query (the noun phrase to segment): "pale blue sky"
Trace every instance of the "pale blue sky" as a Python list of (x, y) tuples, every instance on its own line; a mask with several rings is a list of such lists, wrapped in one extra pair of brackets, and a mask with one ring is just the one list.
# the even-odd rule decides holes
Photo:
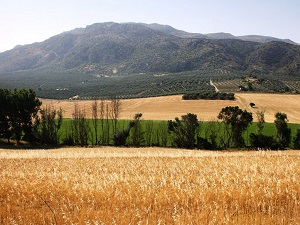
[(253, 0), (249, 1), (241, 0), (187, 0), (183, 1), (177, 0), (105, 0), (0, 0), (1, 5), (0, 10), (0, 52), (10, 49), (19, 44), (23, 45), (42, 41), (57, 34), (79, 27), (83, 27), (94, 23), (111, 21), (116, 22), (138, 22), (167, 24), (179, 29), (191, 32), (203, 33), (226, 32), (236, 35), (256, 34), (290, 39), (300, 44), (300, 0)]

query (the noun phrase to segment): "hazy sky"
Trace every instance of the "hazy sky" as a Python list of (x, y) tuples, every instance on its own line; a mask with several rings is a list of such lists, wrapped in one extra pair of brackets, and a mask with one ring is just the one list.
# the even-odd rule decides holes
[(19, 44), (23, 45), (43, 41), (54, 35), (80, 27), (100, 22), (138, 22), (167, 24), (172, 26), (177, 29), (184, 30), (190, 32), (204, 33), (226, 32), (236, 35), (256, 34), (290, 39), (300, 44), (300, 0), (294, 0), (183, 0), (70, 0), (0, 0), (1, 5), (0, 10), (0, 52), (11, 49)]

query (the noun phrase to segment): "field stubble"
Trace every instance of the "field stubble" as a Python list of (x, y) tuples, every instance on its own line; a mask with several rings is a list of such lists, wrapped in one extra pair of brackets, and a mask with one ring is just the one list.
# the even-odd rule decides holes
[(139, 149), (117, 148), (96, 148), (90, 149), (84, 148), (70, 148), (55, 150), (32, 150), (28, 151), (0, 150), (0, 224), (7, 224), (300, 224), (300, 189), (298, 183), (300, 179), (300, 153), (296, 151), (289, 151), (267, 152), (262, 151), (250, 152), (222, 152), (194, 151), (152, 148)]
[[(136, 113), (143, 113), (143, 119), (150, 120), (171, 120), (176, 117), (180, 118), (183, 114), (192, 113), (197, 114), (199, 119), (205, 121), (217, 120), (217, 116), (221, 110), (223, 108), (227, 106), (238, 106), (242, 109), (253, 113), (254, 122), (257, 119), (255, 115), (256, 111), (265, 111), (265, 121), (268, 122), (273, 123), (277, 112), (286, 113), (290, 123), (300, 123), (300, 119), (299, 115), (300, 109), (300, 95), (276, 94), (250, 93), (235, 93), (236, 100), (232, 101), (226, 100), (183, 100), (181, 95), (158, 97), (135, 99), (129, 99), (121, 100), (121, 108), (120, 119), (132, 119)], [(66, 118), (71, 118), (74, 111), (74, 104), (76, 103), (80, 108), (85, 110), (87, 117), (92, 117), (92, 109), (91, 111), (93, 101), (51, 100), (42, 99), (43, 105), (51, 105), (57, 109), (61, 107), (63, 110), (63, 116)], [(256, 104), (254, 108), (250, 107), (251, 102)]]

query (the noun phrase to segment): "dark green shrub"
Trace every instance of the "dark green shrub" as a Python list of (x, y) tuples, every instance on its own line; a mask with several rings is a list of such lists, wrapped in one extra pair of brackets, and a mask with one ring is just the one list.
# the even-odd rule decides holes
[(197, 148), (200, 149), (212, 150), (213, 149), (213, 145), (205, 138), (199, 137), (198, 135), (197, 140)]
[(252, 147), (260, 148), (265, 149), (270, 149), (275, 150), (280, 148), (280, 146), (273, 136), (264, 135), (260, 134), (256, 135), (258, 134), (251, 133), (249, 139), (250, 139), (250, 143)]
[(113, 136), (114, 147), (115, 146), (124, 146), (126, 145), (126, 141), (130, 134), (130, 129), (124, 129), (126, 130), (117, 131)]

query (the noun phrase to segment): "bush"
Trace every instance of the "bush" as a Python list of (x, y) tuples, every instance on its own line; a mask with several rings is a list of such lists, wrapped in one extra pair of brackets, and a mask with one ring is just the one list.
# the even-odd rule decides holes
[(75, 146), (75, 142), (72, 136), (73, 135), (67, 135), (63, 140), (63, 142), (62, 140), (63, 145), (70, 146)]
[(252, 147), (255, 147), (265, 149), (270, 149), (275, 150), (280, 148), (280, 146), (273, 136), (269, 136), (260, 134), (256, 135), (258, 134), (251, 133), (249, 139), (250, 139), (250, 143)]
[(205, 138), (199, 137), (198, 135), (197, 140), (197, 148), (200, 149), (212, 150), (213, 149), (213, 145)]
[(114, 147), (115, 146), (124, 146), (126, 145), (126, 141), (129, 136), (130, 132), (130, 129), (126, 129), (126, 130), (117, 131), (113, 136)]

